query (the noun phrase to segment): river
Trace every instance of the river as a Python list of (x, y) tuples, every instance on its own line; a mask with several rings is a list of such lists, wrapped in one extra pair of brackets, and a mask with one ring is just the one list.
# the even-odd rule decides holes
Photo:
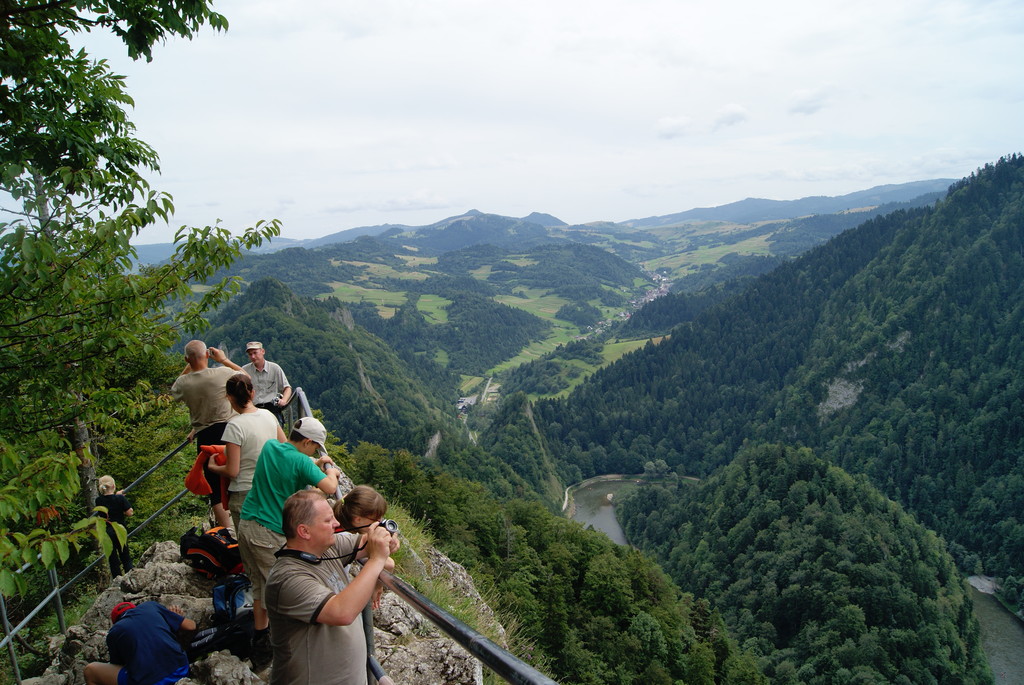
[[(996, 685), (1024, 685), (1024, 624), (1003, 607), (992, 595), (983, 593), (971, 585), (970, 590), (976, 616), (980, 624), (982, 645), (986, 653)], [(636, 480), (590, 481), (573, 490), (574, 511), (572, 519), (601, 531), (618, 544), (627, 544), (627, 539), (615, 516), (613, 503), (623, 488), (636, 485)]]

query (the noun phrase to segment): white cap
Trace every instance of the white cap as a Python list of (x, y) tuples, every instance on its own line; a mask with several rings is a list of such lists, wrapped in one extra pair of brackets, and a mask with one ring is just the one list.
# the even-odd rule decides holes
[(303, 417), (295, 422), (292, 427), (293, 431), (297, 432), (305, 438), (312, 440), (324, 447), (327, 435), (327, 431), (321, 422), (315, 418), (311, 417)]

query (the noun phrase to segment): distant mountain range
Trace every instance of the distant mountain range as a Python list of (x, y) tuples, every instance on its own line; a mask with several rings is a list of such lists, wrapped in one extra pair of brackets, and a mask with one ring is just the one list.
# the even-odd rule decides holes
[(726, 221), (745, 224), (767, 221), (789, 219), (816, 214), (826, 214), (863, 209), (891, 203), (905, 202), (922, 195), (939, 192), (944, 193), (955, 179), (934, 179), (907, 183), (884, 185), (840, 196), (815, 196), (789, 201), (782, 201), (753, 198), (709, 208), (697, 208), (678, 213), (621, 222), (627, 226), (638, 228), (664, 226), (693, 221)]
[[(625, 230), (654, 228), (703, 221), (719, 221), (746, 224), (789, 219), (818, 214), (830, 214), (908, 201), (932, 193), (944, 193), (954, 179), (934, 179), (901, 184), (877, 186), (869, 189), (835, 197), (818, 196), (786, 201), (751, 198), (715, 207), (692, 209), (679, 213), (618, 222), (591, 222), (586, 227), (600, 226), (605, 231), (621, 228)], [(478, 230), (480, 224), (469, 220), (486, 218), (492, 229), (501, 228), (510, 236), (510, 244), (519, 247), (543, 243), (544, 229), (571, 227), (565, 222), (550, 214), (535, 212), (520, 218), (486, 214), (475, 209), (425, 226), (389, 224), (351, 228), (314, 239), (297, 240), (281, 237), (275, 239), (256, 252), (273, 252), (292, 247), (314, 248), (353, 240), (365, 236), (390, 238), (401, 237), (403, 243), (412, 244), (428, 242), (441, 252), (477, 244), (495, 244), (493, 234), (478, 240), (473, 239), (472, 232)], [(173, 243), (136, 245), (140, 265), (158, 263), (169, 258), (175, 252)]]

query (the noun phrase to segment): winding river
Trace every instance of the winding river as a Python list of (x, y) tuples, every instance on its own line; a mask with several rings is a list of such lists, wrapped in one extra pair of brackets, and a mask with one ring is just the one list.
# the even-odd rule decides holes
[[(981, 592), (972, 585), (970, 589), (975, 614), (980, 624), (982, 645), (987, 655), (996, 685), (1024, 685), (1024, 624), (1003, 607), (992, 595)], [(614, 514), (614, 502), (622, 488), (637, 484), (635, 480), (600, 480), (592, 479), (572, 488), (571, 518), (601, 531), (618, 544), (627, 544), (627, 539)]]

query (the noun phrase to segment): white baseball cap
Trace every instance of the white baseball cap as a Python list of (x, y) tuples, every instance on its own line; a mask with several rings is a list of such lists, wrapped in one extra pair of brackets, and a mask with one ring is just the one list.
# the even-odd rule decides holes
[(326, 429), (320, 421), (312, 417), (303, 417), (295, 422), (292, 427), (293, 431), (297, 432), (305, 438), (312, 440), (322, 446), (324, 446), (326, 441), (327, 433)]

